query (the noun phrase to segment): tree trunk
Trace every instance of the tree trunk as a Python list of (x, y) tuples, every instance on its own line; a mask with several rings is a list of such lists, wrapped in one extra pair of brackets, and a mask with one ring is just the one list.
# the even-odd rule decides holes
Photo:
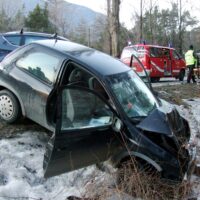
[(182, 26), (182, 0), (179, 0), (179, 52), (182, 56), (182, 45), (183, 41)]
[(108, 20), (110, 37), (111, 41), (111, 46), (110, 44), (112, 56), (117, 57), (119, 57), (119, 30), (120, 26), (119, 19), (119, 12), (120, 0), (107, 0), (107, 8)]
[(142, 13), (143, 5), (143, 0), (140, 0), (140, 42), (142, 42), (143, 38), (143, 11)]
[(108, 36), (109, 48), (109, 52), (111, 56), (112, 54), (112, 42), (111, 31), (111, 27), (110, 29), (111, 25), (111, 0), (107, 0), (107, 22), (108, 26), (107, 24), (108, 28)]
[(152, 45), (154, 43), (153, 30), (152, 16), (153, 5), (152, 4), (152, 0), (150, 0), (150, 4), (149, 15), (149, 23), (150, 35), (150, 39)]
[(115, 57), (119, 57), (119, 26), (120, 28), (119, 23), (119, 10), (120, 0), (113, 0), (112, 5), (112, 55)]

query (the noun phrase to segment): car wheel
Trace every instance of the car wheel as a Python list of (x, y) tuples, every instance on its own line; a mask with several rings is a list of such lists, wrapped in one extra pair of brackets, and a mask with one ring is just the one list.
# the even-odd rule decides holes
[(1, 92), (0, 90), (0, 118), (4, 120), (7, 123), (11, 123), (9, 124), (16, 122), (21, 116), (21, 109), (19, 103), (17, 99), (10, 91), (6, 90), (2, 90)]
[(179, 74), (179, 81), (183, 81), (184, 79), (185, 74), (185, 70), (181, 70)]

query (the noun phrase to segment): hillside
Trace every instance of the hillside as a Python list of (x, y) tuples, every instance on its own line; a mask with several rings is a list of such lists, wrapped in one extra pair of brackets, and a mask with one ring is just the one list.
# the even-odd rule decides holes
[[(72, 24), (74, 24), (74, 28), (75, 27), (80, 24), (81, 21), (83, 21), (87, 24), (90, 25), (94, 23), (96, 18), (104, 18), (106, 17), (102, 14), (94, 11), (93, 10), (86, 7), (75, 4), (69, 3), (65, 1), (62, 1), (61, 4), (61, 12), (64, 13), (64, 18), (69, 19), (70, 19)], [(0, 6), (3, 7), (10, 16), (14, 15), (18, 10), (23, 8), (23, 12), (25, 16), (26, 15), (35, 8), (38, 3), (41, 7), (44, 7), (46, 2), (47, 3), (48, 3), (50, 6), (52, 1), (50, 0), (17, 0), (17, 4), (16, 5), (16, 0), (10, 0), (8, 1), (4, 0), (0, 0)], [(15, 8), (13, 11), (13, 7)], [(70, 13), (69, 11), (70, 9)]]

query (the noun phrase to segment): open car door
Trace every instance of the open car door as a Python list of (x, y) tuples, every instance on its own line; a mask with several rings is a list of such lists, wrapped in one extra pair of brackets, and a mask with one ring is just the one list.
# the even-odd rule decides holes
[(152, 87), (151, 83), (150, 78), (145, 68), (144, 67), (144, 66), (140, 60), (138, 59), (136, 55), (132, 54), (131, 57), (130, 63), (130, 67), (136, 72), (145, 83), (152, 91)]
[(44, 156), (44, 160), (43, 167), (45, 172), (44, 176), (48, 177), (60, 174), (107, 160), (112, 155), (120, 149), (120, 143), (118, 139), (116, 128), (119, 124), (113, 129), (114, 113), (106, 102), (96, 93), (86, 88), (75, 86), (61, 87), (58, 97), (56, 109), (56, 127), (55, 132), (51, 138), (46, 148), (46, 152)]

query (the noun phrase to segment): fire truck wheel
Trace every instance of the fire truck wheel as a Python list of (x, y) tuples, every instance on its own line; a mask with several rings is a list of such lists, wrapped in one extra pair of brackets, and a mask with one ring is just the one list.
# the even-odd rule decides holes
[(179, 81), (183, 81), (184, 79), (185, 74), (185, 70), (181, 70), (179, 74)]

